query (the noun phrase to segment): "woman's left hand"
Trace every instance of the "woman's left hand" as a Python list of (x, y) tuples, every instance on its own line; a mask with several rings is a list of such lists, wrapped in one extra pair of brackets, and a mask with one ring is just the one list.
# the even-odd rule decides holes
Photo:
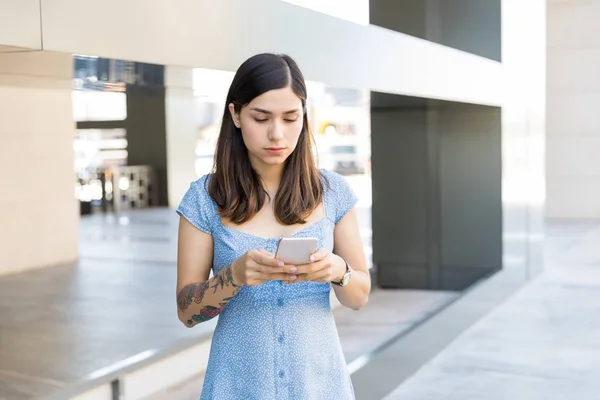
[(295, 283), (305, 281), (312, 281), (326, 283), (333, 281), (340, 281), (346, 270), (346, 264), (342, 258), (325, 249), (321, 248), (314, 252), (311, 256), (309, 264), (298, 265), (296, 274), (298, 278), (288, 283)]

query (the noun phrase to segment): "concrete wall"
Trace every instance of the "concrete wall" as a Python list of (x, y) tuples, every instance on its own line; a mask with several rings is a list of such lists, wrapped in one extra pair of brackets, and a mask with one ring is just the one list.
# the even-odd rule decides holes
[(371, 119), (372, 124), (373, 186), (373, 260), (377, 267), (377, 281), (380, 286), (392, 288), (419, 288), (461, 290), (502, 267), (501, 120), (499, 108), (404, 97), (373, 93)]
[(484, 57), (499, 61), (501, 60), (501, 0), (401, 0), (370, 0), (370, 15), (371, 23), (389, 29)]
[(548, 132), (547, 145), (547, 216), (553, 218), (600, 218), (600, 119), (598, 111), (600, 99), (600, 26), (597, 21), (600, 11), (600, 1), (580, 0), (563, 1), (551, 0), (548, 3), (548, 37), (547, 128)]
[(78, 255), (78, 220), (79, 210), (74, 194), (73, 145), (74, 133), (71, 98), (72, 78), (72, 58), (67, 55), (43, 52), (0, 54), (0, 172), (0, 275), (35, 268), (74, 261)]
[(156, 175), (158, 196), (158, 206), (168, 206), (167, 158), (166, 109), (165, 87), (150, 87), (127, 85), (127, 116), (126, 123), (128, 147), (128, 165), (149, 165), (153, 167)]
[(423, 39), (427, 38), (427, 29), (426, 25), (427, 17), (428, 0), (405, 0), (401, 1), (389, 0), (371, 0), (369, 3), (369, 11), (370, 23), (385, 28)]

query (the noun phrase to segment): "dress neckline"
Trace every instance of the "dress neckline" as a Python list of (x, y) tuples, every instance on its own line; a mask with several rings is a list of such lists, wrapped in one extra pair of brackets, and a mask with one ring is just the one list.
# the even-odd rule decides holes
[[(285, 236), (267, 237), (260, 236), (245, 232), (239, 230), (223, 224), (220, 218), (218, 218), (219, 226), (223, 229), (230, 232), (244, 236), (267, 241), (279, 240)], [(301, 234), (314, 227), (316, 227), (324, 222), (328, 218), (324, 212), (324, 216), (319, 220), (308, 225), (295, 232), (291, 235), (286, 236), (284, 237), (295, 237)]]

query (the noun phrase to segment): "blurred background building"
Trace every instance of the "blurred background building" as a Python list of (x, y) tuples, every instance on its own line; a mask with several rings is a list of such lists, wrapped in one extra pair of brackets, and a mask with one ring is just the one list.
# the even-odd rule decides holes
[[(297, 60), (308, 82), (308, 113), (315, 139), (319, 166), (345, 175), (358, 196), (361, 230), (376, 290), (403, 296), (431, 294), (402, 331), (407, 331), (450, 308), (459, 298), (494, 279), (504, 283), (457, 325), (422, 343), (426, 355), (411, 363), (413, 372), (481, 316), (542, 271), (547, 219), (584, 220), (600, 218), (600, 143), (595, 106), (600, 90), (597, 24), (600, 2), (548, 0), (327, 0), (238, 0), (179, 2), (130, 0), (95, 3), (73, 0), (0, 0), (0, 243), (0, 287), (19, 287), (19, 294), (52, 284), (58, 273), (64, 281), (52, 292), (37, 292), (69, 316), (87, 294), (87, 284), (103, 279), (104, 298), (110, 298), (116, 281), (122, 285), (119, 299), (144, 306), (128, 285), (155, 284), (167, 303), (173, 287), (163, 287), (174, 279), (177, 216), (172, 212), (193, 180), (210, 172), (227, 89), (240, 62), (259, 52), (285, 52)], [(75, 340), (80, 357), (61, 359), (61, 376), (48, 373), (53, 364), (32, 373), (15, 353), (0, 358), (0, 398), (32, 398), (44, 394), (55, 398), (100, 399), (120, 393), (127, 398), (142, 398), (177, 382), (178, 378), (156, 378), (169, 365), (183, 365), (183, 350), (201, 352), (198, 332), (178, 334), (173, 324), (171, 341), (148, 341), (86, 366), (86, 334)], [(17, 303), (28, 309), (30, 303), (5, 290), (0, 299), (13, 306), (0, 309), (0, 357), (7, 347), (24, 351), (36, 340), (20, 344), (10, 341), (41, 320), (15, 317)], [(375, 353), (356, 350), (349, 359), (358, 373)], [(401, 335), (392, 327), (378, 338), (378, 349)], [(30, 376), (38, 389), (20, 390), (16, 377)], [(355, 374), (358, 394), (367, 389), (371, 376)], [(390, 310), (403, 308), (405, 296), (385, 299)], [(65, 331), (49, 330), (48, 320), (38, 327), (61, 342)], [(69, 372), (73, 362), (84, 365), (78, 374)], [(184, 377), (201, 372), (202, 362)], [(376, 389), (389, 394), (393, 383)], [(155, 274), (149, 264), (166, 266)], [(163, 306), (166, 316), (175, 311)]]

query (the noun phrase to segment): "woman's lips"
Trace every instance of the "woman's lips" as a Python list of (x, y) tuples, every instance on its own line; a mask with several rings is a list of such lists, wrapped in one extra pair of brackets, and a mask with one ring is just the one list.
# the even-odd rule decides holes
[(272, 147), (270, 148), (266, 148), (265, 150), (271, 155), (281, 155), (285, 149), (284, 147)]

